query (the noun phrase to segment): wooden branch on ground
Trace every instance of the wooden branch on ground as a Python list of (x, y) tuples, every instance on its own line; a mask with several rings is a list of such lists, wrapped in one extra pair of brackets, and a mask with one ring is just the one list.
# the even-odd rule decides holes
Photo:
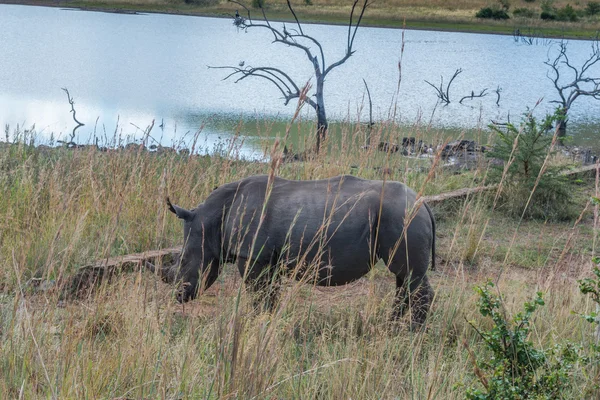
[(83, 298), (89, 295), (94, 289), (106, 280), (110, 281), (114, 276), (120, 273), (137, 271), (143, 268), (144, 262), (150, 262), (157, 265), (161, 265), (167, 263), (174, 263), (178, 258), (182, 248), (178, 247), (169, 248), (119, 256), (93, 262), (93, 263), (82, 267), (73, 275), (58, 284), (64, 298)]
[(441, 202), (450, 199), (454, 199), (459, 198), (478, 193), (492, 190), (497, 189), (498, 185), (496, 183), (495, 185), (467, 188), (460, 189), (450, 192), (434, 195), (424, 196), (422, 197), (423, 201), (429, 204)]

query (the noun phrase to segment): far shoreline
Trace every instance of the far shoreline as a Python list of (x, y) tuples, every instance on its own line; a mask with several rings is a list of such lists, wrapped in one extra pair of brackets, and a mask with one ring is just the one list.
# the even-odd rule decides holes
[[(203, 9), (198, 7), (191, 10), (187, 10), (179, 8), (154, 8), (150, 5), (114, 4), (99, 2), (92, 6), (85, 5), (76, 0), (27, 0), (23, 1), (5, 0), (0, 0), (0, 4), (59, 8), (69, 10), (134, 15), (153, 14), (176, 15), (198, 17), (223, 18), (232, 18), (225, 14), (231, 10), (223, 8), (211, 8)], [(491, 23), (491, 24), (467, 22), (463, 21), (451, 21), (424, 19), (413, 19), (400, 21), (395, 19), (367, 18), (361, 23), (361, 27), (392, 29), (483, 34), (514, 36), (514, 32), (519, 29), (525, 32), (533, 27), (516, 25), (510, 26)], [(532, 36), (541, 38), (556, 39), (594, 40), (600, 30), (577, 28), (566, 29), (535, 27)], [(347, 21), (335, 15), (318, 14), (310, 17), (300, 16), (302, 24), (337, 25), (347, 25)], [(277, 22), (291, 22), (280, 10), (269, 10), (270, 20)]]

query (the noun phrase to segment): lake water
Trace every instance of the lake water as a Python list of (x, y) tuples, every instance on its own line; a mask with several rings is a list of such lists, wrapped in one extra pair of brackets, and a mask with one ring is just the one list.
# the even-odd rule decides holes
[[(285, 70), (301, 84), (311, 79), (311, 67), (302, 51), (271, 43), (271, 35), (260, 30), (242, 31), (235, 28), (230, 19), (151, 14), (131, 15), (25, 6), (0, 5), (0, 124), (27, 128), (33, 125), (42, 138), (66, 138), (74, 126), (63, 87), (68, 88), (74, 98), (78, 119), (87, 124), (77, 131), (76, 141), (89, 142), (95, 130), (99, 136), (118, 134), (140, 137), (143, 129), (156, 119), (153, 137), (167, 144), (182, 139), (187, 142), (202, 127), (201, 142), (209, 148), (237, 131), (248, 136), (256, 135), (256, 119), (289, 120), (295, 109), (295, 104), (284, 106), (278, 91), (265, 80), (248, 79), (236, 84), (232, 81), (223, 81), (227, 71), (210, 69), (206, 66), (238, 65), (242, 60), (248, 66), (272, 65)], [(540, 99), (544, 99), (536, 110), (539, 115), (552, 110), (557, 95), (543, 62), (557, 47), (541, 40), (535, 46), (518, 43), (510, 36), (406, 30), (402, 77), (396, 112), (398, 122), (409, 125), (421, 120), (434, 126), (466, 129), (488, 124), (492, 120), (505, 120), (509, 114), (513, 122)], [(361, 28), (356, 36), (355, 55), (329, 75), (325, 87), (326, 107), (330, 120), (356, 120), (365, 94), (363, 77), (370, 86), (376, 120), (387, 120), (394, 103), (403, 33), (399, 29)], [(569, 131), (578, 143), (600, 148), (600, 102), (581, 97), (571, 109)], [(305, 32), (322, 41), (328, 64), (343, 56), (347, 29), (341, 26), (305, 25)], [(464, 70), (451, 87), (452, 104), (436, 107), (437, 97), (425, 80), (438, 84), (442, 75), (447, 80), (458, 67)], [(572, 61), (577, 65), (590, 54), (590, 42), (570, 41), (568, 49)], [(458, 99), (486, 88), (489, 96), (459, 104)], [(499, 107), (492, 90), (502, 87)], [(307, 107), (303, 118), (313, 118), (313, 113)], [(594, 76), (600, 76), (600, 65), (596, 65)], [(252, 150), (252, 139), (246, 148), (248, 155)], [(367, 110), (363, 109), (361, 119), (367, 119)]]

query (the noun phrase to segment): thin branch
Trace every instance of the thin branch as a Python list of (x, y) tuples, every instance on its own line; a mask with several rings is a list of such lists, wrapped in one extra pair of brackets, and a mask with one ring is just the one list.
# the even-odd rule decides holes
[[(369, 4), (368, 0), (364, 0), (359, 17), (355, 25), (353, 27), (353, 17), (356, 5), (357, 5), (359, 0), (355, 0), (352, 7), (348, 28), (348, 38), (347, 47), (345, 55), (341, 59), (327, 67), (323, 73), (324, 77), (333, 69), (342, 64), (350, 57), (354, 54), (353, 45), (357, 31), (360, 26), (365, 11)], [(352, 33), (352, 28), (355, 30)]]
[(372, 108), (372, 101), (369, 88), (368, 87), (367, 83), (363, 77), (363, 80), (366, 90), (369, 102), (369, 121), (366, 140), (366, 146), (370, 146), (371, 139), (371, 135), (372, 127), (374, 126)]
[(460, 99), (459, 103), (462, 104), (463, 101), (467, 99), (472, 100), (475, 98), (481, 98), (487, 96), (487, 88), (484, 88), (479, 94), (475, 94), (473, 90), (470, 95), (465, 96)]
[(71, 111), (74, 122), (77, 124), (77, 127), (84, 126), (85, 124), (79, 121), (76, 117), (76, 111), (74, 107), (74, 100), (71, 96), (67, 88), (62, 88), (62, 89), (67, 95), (69, 104), (71, 105)]
[(301, 35), (304, 35), (304, 33), (302, 29), (302, 27), (292, 6), (289, 0), (287, 0), (287, 4), (289, 9), (293, 16), (296, 22)]
[(501, 97), (500, 93), (502, 92), (502, 89), (499, 85), (494, 92), (496, 93), (497, 97), (496, 101), (496, 105), (499, 106), (500, 98)]

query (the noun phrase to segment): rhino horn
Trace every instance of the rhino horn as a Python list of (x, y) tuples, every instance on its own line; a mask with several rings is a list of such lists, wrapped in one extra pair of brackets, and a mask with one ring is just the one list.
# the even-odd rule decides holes
[(177, 215), (177, 217), (186, 221), (189, 221), (193, 219), (193, 214), (192, 212), (188, 210), (172, 204), (169, 198), (167, 196), (166, 201), (168, 207), (171, 212)]

